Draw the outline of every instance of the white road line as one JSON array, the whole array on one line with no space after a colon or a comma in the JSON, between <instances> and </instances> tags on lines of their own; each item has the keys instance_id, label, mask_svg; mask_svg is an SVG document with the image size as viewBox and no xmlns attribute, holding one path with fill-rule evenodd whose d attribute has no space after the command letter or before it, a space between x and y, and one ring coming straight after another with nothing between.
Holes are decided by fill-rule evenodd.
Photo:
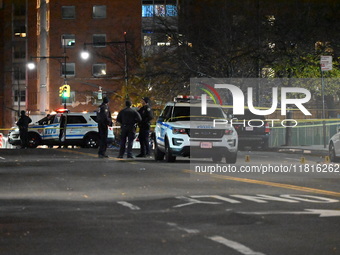
<instances>
[{"instance_id":1,"label":"white road line","mask_svg":"<svg viewBox=\"0 0 340 255\"><path fill-rule=\"evenodd\" d=\"M245 246L244 245L234 241L226 239L226 238L219 236L213 236L211 237L207 237L211 240L217 242L235 250L242 254L247 255L265 255L265 254L260 252L256 252Z\"/></svg>"},{"instance_id":2,"label":"white road line","mask_svg":"<svg viewBox=\"0 0 340 255\"><path fill-rule=\"evenodd\" d=\"M296 161L300 161L300 159L296 158L284 158L284 160L287 160L292 161L290 160Z\"/></svg>"},{"instance_id":3,"label":"white road line","mask_svg":"<svg viewBox=\"0 0 340 255\"><path fill-rule=\"evenodd\" d=\"M0 159L5 160L5 158L1 157L0 158Z\"/></svg>"},{"instance_id":4,"label":"white road line","mask_svg":"<svg viewBox=\"0 0 340 255\"><path fill-rule=\"evenodd\" d=\"M168 225L177 229L185 232L189 234L196 234L200 233L200 231L195 229L191 229L185 228L179 226L175 223L167 223Z\"/></svg>"},{"instance_id":5,"label":"white road line","mask_svg":"<svg viewBox=\"0 0 340 255\"><path fill-rule=\"evenodd\" d=\"M130 208L132 210L140 210L141 208L128 202L124 201L118 201L117 203L123 206Z\"/></svg>"}]
</instances>

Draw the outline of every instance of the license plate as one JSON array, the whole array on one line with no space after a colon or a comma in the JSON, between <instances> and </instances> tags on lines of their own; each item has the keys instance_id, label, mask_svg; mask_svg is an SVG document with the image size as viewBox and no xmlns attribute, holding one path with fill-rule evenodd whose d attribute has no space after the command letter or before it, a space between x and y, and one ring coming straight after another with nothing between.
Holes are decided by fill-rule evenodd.
<instances>
[{"instance_id":1,"label":"license plate","mask_svg":"<svg viewBox=\"0 0 340 255\"><path fill-rule=\"evenodd\" d=\"M249 131L253 131L253 127L252 126L248 126L244 128L246 129L244 130Z\"/></svg>"},{"instance_id":2,"label":"license plate","mask_svg":"<svg viewBox=\"0 0 340 255\"><path fill-rule=\"evenodd\" d=\"M213 147L213 146L212 142L201 142L200 147L205 149L209 149Z\"/></svg>"}]
</instances>

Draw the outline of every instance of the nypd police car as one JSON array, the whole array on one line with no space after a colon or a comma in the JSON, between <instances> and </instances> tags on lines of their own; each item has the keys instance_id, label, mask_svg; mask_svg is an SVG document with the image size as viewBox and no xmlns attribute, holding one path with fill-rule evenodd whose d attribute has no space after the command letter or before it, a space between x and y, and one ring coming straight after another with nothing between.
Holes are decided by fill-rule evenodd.
<instances>
[{"instance_id":1,"label":"nypd police car","mask_svg":"<svg viewBox=\"0 0 340 255\"><path fill-rule=\"evenodd\" d=\"M175 161L177 156L192 157L198 157L211 158L215 162L219 162L224 158L227 163L236 163L238 148L238 138L237 133L232 125L227 121L225 113L219 105L207 103L206 114L202 114L201 102L190 98L177 97L174 101L167 103L156 123L155 131L153 135L154 143L154 154L155 160L161 160L165 159L168 163Z\"/></svg>"},{"instance_id":2,"label":"nypd police car","mask_svg":"<svg viewBox=\"0 0 340 255\"><path fill-rule=\"evenodd\" d=\"M79 113L74 112L72 113L62 109L48 115L35 123L29 125L28 131L29 147L31 148L35 148L40 145L46 145L50 146L57 145L76 145L88 148L97 148L99 144L99 140L98 125L96 121L96 112L88 113ZM19 129L16 128L10 132L8 138L11 145L20 145ZM113 127L108 127L108 143L112 143L114 139Z\"/></svg>"}]
</instances>

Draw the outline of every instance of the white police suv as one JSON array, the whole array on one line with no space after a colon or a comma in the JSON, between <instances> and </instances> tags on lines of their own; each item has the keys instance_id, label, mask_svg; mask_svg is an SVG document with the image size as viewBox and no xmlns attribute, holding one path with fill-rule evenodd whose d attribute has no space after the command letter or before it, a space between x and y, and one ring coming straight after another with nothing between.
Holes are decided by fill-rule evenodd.
<instances>
[{"instance_id":1,"label":"white police suv","mask_svg":"<svg viewBox=\"0 0 340 255\"><path fill-rule=\"evenodd\" d=\"M97 148L99 145L99 140L98 125L96 121L96 112L86 113L67 112L69 111L62 109L48 115L35 123L29 125L28 131L29 147L31 148L35 148L40 145L47 145L51 146L56 145L76 145L88 148ZM8 138L10 144L15 145L20 145L19 129L16 128L10 132ZM113 128L109 126L108 139L108 143L112 143L115 137L113 132Z\"/></svg>"},{"instance_id":2,"label":"white police suv","mask_svg":"<svg viewBox=\"0 0 340 255\"><path fill-rule=\"evenodd\" d=\"M215 162L220 162L224 157L227 163L236 163L238 148L238 138L237 133L232 125L228 123L226 115L220 106L215 104L207 104L206 113L202 115L201 102L190 98L177 97L174 101L167 103L156 123L155 131L153 135L155 149L154 154L155 160L161 160L165 159L168 163L175 161L177 156L211 158Z\"/></svg>"}]
</instances>

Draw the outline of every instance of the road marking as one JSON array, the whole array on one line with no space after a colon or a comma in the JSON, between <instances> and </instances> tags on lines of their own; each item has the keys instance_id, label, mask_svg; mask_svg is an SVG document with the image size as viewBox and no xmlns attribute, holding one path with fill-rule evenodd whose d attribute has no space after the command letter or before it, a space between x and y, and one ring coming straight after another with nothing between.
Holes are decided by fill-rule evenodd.
<instances>
[{"instance_id":1,"label":"road marking","mask_svg":"<svg viewBox=\"0 0 340 255\"><path fill-rule=\"evenodd\" d=\"M340 210L333 210L315 209L305 209L305 211L276 211L258 212L238 212L242 214L255 215L266 215L285 214L301 215L310 214L319 214L319 217L339 217L340 215Z\"/></svg>"},{"instance_id":2,"label":"road marking","mask_svg":"<svg viewBox=\"0 0 340 255\"><path fill-rule=\"evenodd\" d=\"M194 204L223 204L220 202L210 202L202 201L188 197L183 196L179 196L175 198L180 199L187 201L189 203L181 204L174 206L172 207L177 208L182 207Z\"/></svg>"},{"instance_id":3,"label":"road marking","mask_svg":"<svg viewBox=\"0 0 340 255\"><path fill-rule=\"evenodd\" d=\"M140 210L141 208L128 202L124 201L118 201L117 203L123 206L130 208L132 210Z\"/></svg>"},{"instance_id":4,"label":"road marking","mask_svg":"<svg viewBox=\"0 0 340 255\"><path fill-rule=\"evenodd\" d=\"M207 237L211 240L224 245L237 251L242 254L247 255L265 255L265 254L260 252L256 252L252 250L246 246L237 242L230 240L220 236L210 236L212 237Z\"/></svg>"},{"instance_id":5,"label":"road marking","mask_svg":"<svg viewBox=\"0 0 340 255\"><path fill-rule=\"evenodd\" d=\"M5 160L5 158L1 157L0 158L0 159Z\"/></svg>"},{"instance_id":6,"label":"road marking","mask_svg":"<svg viewBox=\"0 0 340 255\"><path fill-rule=\"evenodd\" d=\"M187 169L183 172L193 174L209 176L214 178L226 180L230 180L240 182L257 184L262 185L275 187L294 190L302 191L312 193L319 194L323 194L333 196L340 197L340 192L335 192L331 191L312 188L306 187L287 184L273 182L256 180L255 179L251 179L236 177L222 175L214 174L208 173L210 174L204 173L200 173L193 170L189 170Z\"/></svg>"},{"instance_id":7,"label":"road marking","mask_svg":"<svg viewBox=\"0 0 340 255\"><path fill-rule=\"evenodd\" d=\"M189 234L196 234L200 233L200 231L195 229L191 229L185 228L179 226L175 223L168 223L166 224L177 229L185 232Z\"/></svg>"}]
</instances>

